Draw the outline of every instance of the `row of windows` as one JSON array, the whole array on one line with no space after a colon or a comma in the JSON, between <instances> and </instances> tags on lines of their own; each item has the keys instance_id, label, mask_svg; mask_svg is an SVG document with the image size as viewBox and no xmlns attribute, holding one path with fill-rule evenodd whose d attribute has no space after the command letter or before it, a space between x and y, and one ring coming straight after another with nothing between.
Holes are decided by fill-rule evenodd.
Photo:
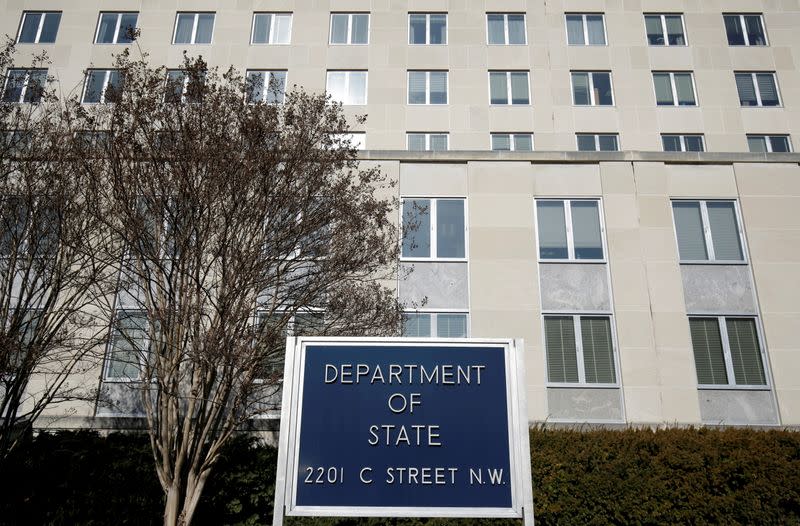
<instances>
[{"instance_id":1,"label":"row of windows","mask_svg":"<svg viewBox=\"0 0 800 526\"><path fill-rule=\"evenodd\" d=\"M647 43L652 46L687 46L688 42L683 15L679 13L644 13L644 26ZM607 45L608 39L604 13L565 13L566 38L569 45ZM487 45L527 45L526 17L525 13L486 13ZM728 42L731 46L768 46L762 14L741 13L722 15ZM172 44L208 44L212 43L216 12L177 12L172 39ZM369 43L370 13L330 13L329 43L333 45L365 45ZM448 44L447 13L434 12L430 13L408 13L408 43L414 45L444 45ZM289 44L291 40L292 13L284 12L253 13L250 37L251 44ZM100 12L93 42L100 44L126 44L131 42L132 32L137 26L139 12ZM62 12L43 12L25 11L22 16L17 39L18 43L55 43Z\"/></svg>"}]
</instances>

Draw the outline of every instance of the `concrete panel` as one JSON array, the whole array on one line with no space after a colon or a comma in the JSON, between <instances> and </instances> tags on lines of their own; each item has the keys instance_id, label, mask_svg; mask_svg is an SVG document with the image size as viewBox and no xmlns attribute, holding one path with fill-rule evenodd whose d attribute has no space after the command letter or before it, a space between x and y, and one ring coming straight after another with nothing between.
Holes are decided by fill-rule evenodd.
<instances>
[{"instance_id":1,"label":"concrete panel","mask_svg":"<svg viewBox=\"0 0 800 526\"><path fill-rule=\"evenodd\" d=\"M534 194L538 197L554 197L601 196L602 188L599 165L595 164L579 165L533 165L534 181Z\"/></svg>"},{"instance_id":2,"label":"concrete panel","mask_svg":"<svg viewBox=\"0 0 800 526\"><path fill-rule=\"evenodd\" d=\"M415 262L413 263L401 263L401 276L405 276L399 283L399 297L400 301L410 307L415 305L433 309L469 309L467 263L461 262ZM406 275L411 268L410 274Z\"/></svg>"},{"instance_id":3,"label":"concrete panel","mask_svg":"<svg viewBox=\"0 0 800 526\"><path fill-rule=\"evenodd\" d=\"M413 163L401 163L400 168L400 196L467 196L467 173L466 164Z\"/></svg>"},{"instance_id":4,"label":"concrete panel","mask_svg":"<svg viewBox=\"0 0 800 526\"><path fill-rule=\"evenodd\" d=\"M720 313L757 314L758 310L755 303L753 288L749 267L745 265L692 265L682 264L681 271L687 313Z\"/></svg>"},{"instance_id":5,"label":"concrete panel","mask_svg":"<svg viewBox=\"0 0 800 526\"><path fill-rule=\"evenodd\" d=\"M592 388L547 388L548 410L548 420L563 420L579 422L586 421L603 421L620 422L624 420L621 394L621 390L617 388L606 389Z\"/></svg>"},{"instance_id":6,"label":"concrete panel","mask_svg":"<svg viewBox=\"0 0 800 526\"><path fill-rule=\"evenodd\" d=\"M760 425L779 424L773 393L769 391L705 390L698 390L698 397L700 405L701 416L703 423L710 424L737 425Z\"/></svg>"},{"instance_id":7,"label":"concrete panel","mask_svg":"<svg viewBox=\"0 0 800 526\"><path fill-rule=\"evenodd\" d=\"M541 263L540 270L541 303L543 311L611 311L611 306L606 264L552 263Z\"/></svg>"}]
</instances>

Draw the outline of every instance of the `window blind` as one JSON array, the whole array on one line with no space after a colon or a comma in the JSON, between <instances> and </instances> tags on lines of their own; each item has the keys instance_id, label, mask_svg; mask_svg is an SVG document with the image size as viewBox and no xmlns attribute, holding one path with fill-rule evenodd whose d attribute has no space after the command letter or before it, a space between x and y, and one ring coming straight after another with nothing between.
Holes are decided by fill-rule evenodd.
<instances>
[{"instance_id":1,"label":"window blind","mask_svg":"<svg viewBox=\"0 0 800 526\"><path fill-rule=\"evenodd\" d=\"M589 78L588 73L572 73L573 95L574 104L579 105L589 105L591 101L589 93Z\"/></svg>"},{"instance_id":2,"label":"window blind","mask_svg":"<svg viewBox=\"0 0 800 526\"><path fill-rule=\"evenodd\" d=\"M568 44L573 45L584 45L585 43L584 39L583 22L581 15L567 15L566 18L568 40Z\"/></svg>"},{"instance_id":3,"label":"window blind","mask_svg":"<svg viewBox=\"0 0 800 526\"><path fill-rule=\"evenodd\" d=\"M717 260L726 260L739 261L743 259L742 249L739 238L738 226L733 202L709 202L706 204L715 258Z\"/></svg>"},{"instance_id":4,"label":"window blind","mask_svg":"<svg viewBox=\"0 0 800 526\"><path fill-rule=\"evenodd\" d=\"M431 314L403 314L403 336L408 337L431 337Z\"/></svg>"},{"instance_id":5,"label":"window blind","mask_svg":"<svg viewBox=\"0 0 800 526\"><path fill-rule=\"evenodd\" d=\"M422 71L411 71L409 74L409 104L426 104L426 72Z\"/></svg>"},{"instance_id":6,"label":"window blind","mask_svg":"<svg viewBox=\"0 0 800 526\"><path fill-rule=\"evenodd\" d=\"M430 143L430 151L446 151L448 148L448 136L445 134L431 134L429 139Z\"/></svg>"},{"instance_id":7,"label":"window blind","mask_svg":"<svg viewBox=\"0 0 800 526\"><path fill-rule=\"evenodd\" d=\"M437 202L437 257L460 258L465 257L465 236L464 213L464 199L439 199Z\"/></svg>"},{"instance_id":8,"label":"window blind","mask_svg":"<svg viewBox=\"0 0 800 526\"><path fill-rule=\"evenodd\" d=\"M573 235L575 255L575 259L603 259L603 253L598 206L597 201L571 201L571 208Z\"/></svg>"},{"instance_id":9,"label":"window blind","mask_svg":"<svg viewBox=\"0 0 800 526\"><path fill-rule=\"evenodd\" d=\"M511 140L509 134L492 134L492 149L496 151L507 151L511 150Z\"/></svg>"},{"instance_id":10,"label":"window blind","mask_svg":"<svg viewBox=\"0 0 800 526\"><path fill-rule=\"evenodd\" d=\"M685 41L682 21L680 16L666 16L665 18L669 43L671 45L685 45Z\"/></svg>"},{"instance_id":11,"label":"window blind","mask_svg":"<svg viewBox=\"0 0 800 526\"><path fill-rule=\"evenodd\" d=\"M610 323L609 319L605 317L580 317L585 377L587 383L615 383L616 379Z\"/></svg>"},{"instance_id":12,"label":"window blind","mask_svg":"<svg viewBox=\"0 0 800 526\"><path fill-rule=\"evenodd\" d=\"M466 315L462 314L437 314L437 330L436 337L459 338L464 338L467 336L466 323Z\"/></svg>"},{"instance_id":13,"label":"window blind","mask_svg":"<svg viewBox=\"0 0 800 526\"><path fill-rule=\"evenodd\" d=\"M439 71L432 71L430 74L430 104L447 104L447 72Z\"/></svg>"},{"instance_id":14,"label":"window blind","mask_svg":"<svg viewBox=\"0 0 800 526\"><path fill-rule=\"evenodd\" d=\"M330 40L332 44L347 44L348 15L344 14L332 14L331 36Z\"/></svg>"},{"instance_id":15,"label":"window blind","mask_svg":"<svg viewBox=\"0 0 800 526\"><path fill-rule=\"evenodd\" d=\"M690 105L692 106L696 104L694 89L690 73L675 73L674 76L678 98L678 105Z\"/></svg>"},{"instance_id":16,"label":"window blind","mask_svg":"<svg viewBox=\"0 0 800 526\"><path fill-rule=\"evenodd\" d=\"M408 149L411 151L425 151L426 147L425 134L408 134Z\"/></svg>"},{"instance_id":17,"label":"window blind","mask_svg":"<svg viewBox=\"0 0 800 526\"><path fill-rule=\"evenodd\" d=\"M529 98L528 75L526 72L511 72L510 76L511 78L511 86L512 104L529 104Z\"/></svg>"},{"instance_id":18,"label":"window blind","mask_svg":"<svg viewBox=\"0 0 800 526\"><path fill-rule=\"evenodd\" d=\"M765 385L766 381L756 329L755 320L742 318L726 318L726 324L729 345L736 384L741 385Z\"/></svg>"},{"instance_id":19,"label":"window blind","mask_svg":"<svg viewBox=\"0 0 800 526\"><path fill-rule=\"evenodd\" d=\"M756 75L757 82L762 104L764 106L775 106L779 105L779 100L774 75L771 73L760 73Z\"/></svg>"},{"instance_id":20,"label":"window blind","mask_svg":"<svg viewBox=\"0 0 800 526\"><path fill-rule=\"evenodd\" d=\"M745 24L749 41L749 45L766 45L766 41L761 21L761 17L757 15L752 15L748 16L744 16Z\"/></svg>"},{"instance_id":21,"label":"window blind","mask_svg":"<svg viewBox=\"0 0 800 526\"><path fill-rule=\"evenodd\" d=\"M191 39L194 22L194 14L179 14L178 17L175 39L175 43L181 44L182 43L191 43Z\"/></svg>"},{"instance_id":22,"label":"window blind","mask_svg":"<svg viewBox=\"0 0 800 526\"><path fill-rule=\"evenodd\" d=\"M195 44L206 44L211 43L215 15L210 13L201 13L198 17L197 29L196 31Z\"/></svg>"},{"instance_id":23,"label":"window blind","mask_svg":"<svg viewBox=\"0 0 800 526\"><path fill-rule=\"evenodd\" d=\"M545 317L545 333L548 370L548 378L550 382L568 382L577 383L579 378L578 372L573 317L554 317Z\"/></svg>"},{"instance_id":24,"label":"window blind","mask_svg":"<svg viewBox=\"0 0 800 526\"><path fill-rule=\"evenodd\" d=\"M352 31L351 44L368 44L369 15L365 14L354 14L352 17Z\"/></svg>"},{"instance_id":25,"label":"window blind","mask_svg":"<svg viewBox=\"0 0 800 526\"><path fill-rule=\"evenodd\" d=\"M763 153L767 152L766 138L761 136L749 136L747 139L748 143L749 151L753 153Z\"/></svg>"},{"instance_id":26,"label":"window blind","mask_svg":"<svg viewBox=\"0 0 800 526\"><path fill-rule=\"evenodd\" d=\"M537 205L537 220L540 257L543 259L564 259L568 258L565 215L563 202L557 201L539 201Z\"/></svg>"},{"instance_id":27,"label":"window blind","mask_svg":"<svg viewBox=\"0 0 800 526\"><path fill-rule=\"evenodd\" d=\"M697 375L699 385L728 385L728 380L718 322L716 318L690 318L690 331Z\"/></svg>"},{"instance_id":28,"label":"window blind","mask_svg":"<svg viewBox=\"0 0 800 526\"><path fill-rule=\"evenodd\" d=\"M254 17L253 42L256 43L267 43L269 42L272 14L256 14Z\"/></svg>"},{"instance_id":29,"label":"window blind","mask_svg":"<svg viewBox=\"0 0 800 526\"><path fill-rule=\"evenodd\" d=\"M490 14L487 16L488 24L488 38L489 44L506 44L505 39L504 16L501 14Z\"/></svg>"},{"instance_id":30,"label":"window blind","mask_svg":"<svg viewBox=\"0 0 800 526\"><path fill-rule=\"evenodd\" d=\"M728 15L724 17L724 22L729 45L745 45L745 40L743 30L741 26L739 16L737 15Z\"/></svg>"},{"instance_id":31,"label":"window blind","mask_svg":"<svg viewBox=\"0 0 800 526\"><path fill-rule=\"evenodd\" d=\"M491 104L508 104L508 95L507 76L505 72L490 72L490 94Z\"/></svg>"},{"instance_id":32,"label":"window blind","mask_svg":"<svg viewBox=\"0 0 800 526\"><path fill-rule=\"evenodd\" d=\"M430 44L446 44L446 28L447 14L431 14L429 23L430 29Z\"/></svg>"},{"instance_id":33,"label":"window blind","mask_svg":"<svg viewBox=\"0 0 800 526\"><path fill-rule=\"evenodd\" d=\"M509 44L516 45L520 45L525 44L526 40L525 36L524 19L524 15L512 15L508 15L508 24Z\"/></svg>"},{"instance_id":34,"label":"window blind","mask_svg":"<svg viewBox=\"0 0 800 526\"><path fill-rule=\"evenodd\" d=\"M646 15L645 18L646 31L648 39L648 43L651 45L663 45L665 44L661 19L660 15Z\"/></svg>"},{"instance_id":35,"label":"window blind","mask_svg":"<svg viewBox=\"0 0 800 526\"><path fill-rule=\"evenodd\" d=\"M367 96L366 92L367 86L367 72L362 71L349 72L348 96L346 100L348 104L359 105L366 104Z\"/></svg>"},{"instance_id":36,"label":"window blind","mask_svg":"<svg viewBox=\"0 0 800 526\"><path fill-rule=\"evenodd\" d=\"M273 42L277 44L288 44L290 40L290 37L292 14L276 14L275 17L275 34Z\"/></svg>"},{"instance_id":37,"label":"window blind","mask_svg":"<svg viewBox=\"0 0 800 526\"><path fill-rule=\"evenodd\" d=\"M686 261L707 260L708 258L700 209L700 204L697 202L673 202L673 209L680 259Z\"/></svg>"},{"instance_id":38,"label":"window blind","mask_svg":"<svg viewBox=\"0 0 800 526\"><path fill-rule=\"evenodd\" d=\"M532 151L532 137L528 134L518 134L514 136L514 149L517 151Z\"/></svg>"},{"instance_id":39,"label":"window blind","mask_svg":"<svg viewBox=\"0 0 800 526\"><path fill-rule=\"evenodd\" d=\"M752 77L749 73L743 73L741 74L736 74L735 79L740 100L740 104L743 106L756 106L758 103L753 82Z\"/></svg>"},{"instance_id":40,"label":"window blind","mask_svg":"<svg viewBox=\"0 0 800 526\"><path fill-rule=\"evenodd\" d=\"M654 73L653 77L656 95L657 105L673 105L674 103L670 79L670 75L667 73Z\"/></svg>"},{"instance_id":41,"label":"window blind","mask_svg":"<svg viewBox=\"0 0 800 526\"><path fill-rule=\"evenodd\" d=\"M587 29L589 40L588 44L595 45L604 45L606 44L603 20L603 15L587 15L586 19L587 25Z\"/></svg>"},{"instance_id":42,"label":"window blind","mask_svg":"<svg viewBox=\"0 0 800 526\"><path fill-rule=\"evenodd\" d=\"M417 199L403 201L403 232L402 257L430 257L430 229L431 225L430 220L430 209L431 203L429 199Z\"/></svg>"}]
</instances>

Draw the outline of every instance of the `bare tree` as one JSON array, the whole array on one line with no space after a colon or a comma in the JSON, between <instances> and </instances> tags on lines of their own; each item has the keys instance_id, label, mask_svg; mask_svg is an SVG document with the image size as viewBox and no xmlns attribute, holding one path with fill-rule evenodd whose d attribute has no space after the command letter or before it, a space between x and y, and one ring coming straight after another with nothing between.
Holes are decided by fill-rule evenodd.
<instances>
[{"instance_id":1,"label":"bare tree","mask_svg":"<svg viewBox=\"0 0 800 526\"><path fill-rule=\"evenodd\" d=\"M300 334L386 335L399 332L400 307L387 284L396 278L397 251L396 200L380 197L391 184L378 168L360 166L351 142L337 133L349 131L341 106L320 95L309 95L297 87L284 95L280 80L254 75L244 78L233 69L221 74L200 60L186 60L182 70L169 72L123 53L116 65L125 81L113 104L94 108L84 116L87 128L105 131L97 155L80 155L86 180L92 180L93 214L113 235L96 251L118 265L121 278L108 368L118 376L128 377L141 394L157 473L166 495L164 525L189 524L222 446L249 419L275 407L287 330Z\"/></svg>"}]
</instances>

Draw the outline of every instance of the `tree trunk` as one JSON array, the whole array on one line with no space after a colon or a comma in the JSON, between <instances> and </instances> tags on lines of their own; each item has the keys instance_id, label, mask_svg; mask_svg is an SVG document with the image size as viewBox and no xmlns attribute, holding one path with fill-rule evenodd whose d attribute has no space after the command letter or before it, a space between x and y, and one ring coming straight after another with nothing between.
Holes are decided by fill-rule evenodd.
<instances>
[{"instance_id":1,"label":"tree trunk","mask_svg":"<svg viewBox=\"0 0 800 526\"><path fill-rule=\"evenodd\" d=\"M186 491L181 491L183 487L182 483L176 479L167 493L164 511L164 526L190 526L192 520L204 488L208 475L207 471L205 475L197 476L189 475L189 479L186 483Z\"/></svg>"},{"instance_id":2,"label":"tree trunk","mask_svg":"<svg viewBox=\"0 0 800 526\"><path fill-rule=\"evenodd\" d=\"M164 526L179 526L179 521L178 523L183 502L179 478L177 476L174 480L167 493L164 510Z\"/></svg>"}]
</instances>

